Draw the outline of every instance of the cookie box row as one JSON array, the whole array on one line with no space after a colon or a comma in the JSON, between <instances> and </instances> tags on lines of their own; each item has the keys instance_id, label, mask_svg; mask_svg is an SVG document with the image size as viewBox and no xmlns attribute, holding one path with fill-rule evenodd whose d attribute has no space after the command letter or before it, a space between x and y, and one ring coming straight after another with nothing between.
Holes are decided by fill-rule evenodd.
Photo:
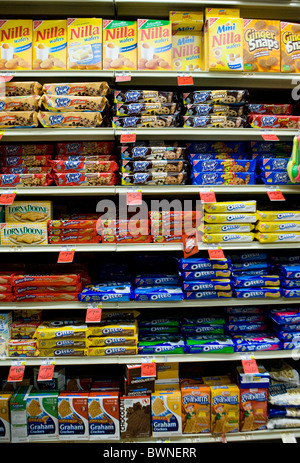
<instances>
[{"instance_id":1,"label":"cookie box row","mask_svg":"<svg viewBox=\"0 0 300 463\"><path fill-rule=\"evenodd\" d=\"M29 96L0 96L0 111L38 111L41 107L45 110L58 112L73 111L96 111L103 112L109 105L108 100L104 97L90 97L64 96L54 95L56 96L45 95L41 96L37 95L33 95Z\"/></svg>"},{"instance_id":2,"label":"cookie box row","mask_svg":"<svg viewBox=\"0 0 300 463\"><path fill-rule=\"evenodd\" d=\"M44 127L99 127L102 123L102 118L101 113L97 112L80 111L76 112L66 112L62 113L35 111L2 111L0 114L0 128L19 128L23 127L34 128L38 127L39 123Z\"/></svg>"}]
</instances>

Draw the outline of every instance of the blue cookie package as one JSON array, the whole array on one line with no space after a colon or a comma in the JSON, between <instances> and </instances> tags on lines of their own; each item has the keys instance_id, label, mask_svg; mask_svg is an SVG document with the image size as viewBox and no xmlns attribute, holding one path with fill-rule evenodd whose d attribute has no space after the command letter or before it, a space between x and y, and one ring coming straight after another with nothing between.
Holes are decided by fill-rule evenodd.
<instances>
[{"instance_id":1,"label":"blue cookie package","mask_svg":"<svg viewBox=\"0 0 300 463\"><path fill-rule=\"evenodd\" d=\"M285 308L279 309L275 308L269 310L268 315L269 316L271 320L275 321L277 324L282 325L290 324L294 325L299 323L300 325L300 309L294 308Z\"/></svg>"},{"instance_id":2,"label":"blue cookie package","mask_svg":"<svg viewBox=\"0 0 300 463\"><path fill-rule=\"evenodd\" d=\"M264 314L259 313L257 314L248 314L242 315L244 314L232 315L228 315L228 324L232 324L241 323L239 324L248 323L252 323L261 322L265 320L265 318Z\"/></svg>"},{"instance_id":3,"label":"blue cookie package","mask_svg":"<svg viewBox=\"0 0 300 463\"><path fill-rule=\"evenodd\" d=\"M241 276L233 277L233 282L235 287L238 288L261 287L280 286L281 281L279 276L272 275L268 275L264 276L264 275L258 277L254 276L243 275Z\"/></svg>"},{"instance_id":4,"label":"blue cookie package","mask_svg":"<svg viewBox=\"0 0 300 463\"><path fill-rule=\"evenodd\" d=\"M300 279L300 264L291 264L287 265L281 265L280 268L280 272L283 277L287 279Z\"/></svg>"},{"instance_id":5,"label":"blue cookie package","mask_svg":"<svg viewBox=\"0 0 300 463\"><path fill-rule=\"evenodd\" d=\"M162 300L166 300L181 301L183 298L183 292L181 287L172 286L168 287L158 286L150 286L146 287L138 287L134 289L132 298L137 301L145 301Z\"/></svg>"},{"instance_id":6,"label":"blue cookie package","mask_svg":"<svg viewBox=\"0 0 300 463\"><path fill-rule=\"evenodd\" d=\"M266 331L268 327L266 323L264 322L256 322L252 323L246 322L248 323L237 323L231 324L231 323L226 325L226 330L228 333L232 333L236 332L241 333L243 332Z\"/></svg>"},{"instance_id":7,"label":"blue cookie package","mask_svg":"<svg viewBox=\"0 0 300 463\"><path fill-rule=\"evenodd\" d=\"M300 331L290 331L278 330L274 329L274 332L277 337L282 341L299 342L300 342Z\"/></svg>"},{"instance_id":8,"label":"blue cookie package","mask_svg":"<svg viewBox=\"0 0 300 463\"><path fill-rule=\"evenodd\" d=\"M250 155L249 154L241 153L232 154L222 153L192 153L192 152L188 154L188 159L191 164L193 160L203 160L226 159L243 160L247 159L251 159Z\"/></svg>"},{"instance_id":9,"label":"blue cookie package","mask_svg":"<svg viewBox=\"0 0 300 463\"><path fill-rule=\"evenodd\" d=\"M238 278L242 276L249 276L249 277L253 276L255 277L267 275L269 274L269 269L267 268L268 269L254 270L235 271L232 272L232 278Z\"/></svg>"},{"instance_id":10,"label":"blue cookie package","mask_svg":"<svg viewBox=\"0 0 300 463\"><path fill-rule=\"evenodd\" d=\"M212 299L227 298L231 298L234 296L233 295L232 291L194 291L188 292L190 291L185 291L184 294L184 299L190 300L205 299Z\"/></svg>"},{"instance_id":11,"label":"blue cookie package","mask_svg":"<svg viewBox=\"0 0 300 463\"><path fill-rule=\"evenodd\" d=\"M255 172L256 166L256 160L245 160L247 159L239 160L238 159L230 160L214 159L206 160L194 159L191 163L191 167L193 171L198 173L209 172L225 172L230 171L234 167L229 165L230 162L236 166L240 167L241 171L246 172ZM226 168L226 162L228 166Z\"/></svg>"},{"instance_id":12,"label":"blue cookie package","mask_svg":"<svg viewBox=\"0 0 300 463\"><path fill-rule=\"evenodd\" d=\"M229 259L219 260L212 260L208 258L183 258L179 259L176 259L177 266L180 270L185 271L210 270L228 270L231 264Z\"/></svg>"},{"instance_id":13,"label":"blue cookie package","mask_svg":"<svg viewBox=\"0 0 300 463\"><path fill-rule=\"evenodd\" d=\"M252 185L256 183L257 176L255 172L235 172L231 173L231 179L228 174L229 173L223 172L191 172L191 181L192 185L219 185L244 184L248 184Z\"/></svg>"},{"instance_id":14,"label":"blue cookie package","mask_svg":"<svg viewBox=\"0 0 300 463\"><path fill-rule=\"evenodd\" d=\"M262 171L259 176L260 180L265 184L280 185L291 185L292 183L287 172L267 171Z\"/></svg>"},{"instance_id":15,"label":"blue cookie package","mask_svg":"<svg viewBox=\"0 0 300 463\"><path fill-rule=\"evenodd\" d=\"M238 263L246 262L251 261L267 261L268 257L267 253L263 252L248 252L250 253L233 254L229 254L228 258L229 258L231 262Z\"/></svg>"},{"instance_id":16,"label":"blue cookie package","mask_svg":"<svg viewBox=\"0 0 300 463\"><path fill-rule=\"evenodd\" d=\"M87 285L81 292L78 296L79 301L84 302L110 301L117 300L123 302L127 302L131 300L132 287L130 283L107 282L94 285Z\"/></svg>"},{"instance_id":17,"label":"blue cookie package","mask_svg":"<svg viewBox=\"0 0 300 463\"><path fill-rule=\"evenodd\" d=\"M250 270L259 270L268 269L269 265L267 261L260 260L262 261L254 261L236 262L232 263L231 270L237 272L235 271Z\"/></svg>"},{"instance_id":18,"label":"blue cookie package","mask_svg":"<svg viewBox=\"0 0 300 463\"><path fill-rule=\"evenodd\" d=\"M265 333L240 334L231 335L235 346L235 351L239 352L260 351L267 351L280 350L282 345L280 339L272 333L265 332Z\"/></svg>"},{"instance_id":19,"label":"blue cookie package","mask_svg":"<svg viewBox=\"0 0 300 463\"><path fill-rule=\"evenodd\" d=\"M190 281L205 280L218 279L222 278L229 279L231 276L231 270L202 270L200 271L183 271L179 273L183 281Z\"/></svg>"},{"instance_id":20,"label":"blue cookie package","mask_svg":"<svg viewBox=\"0 0 300 463\"><path fill-rule=\"evenodd\" d=\"M178 275L160 274L146 274L142 275L137 275L135 278L135 285L138 286L176 286L180 285L180 279Z\"/></svg>"},{"instance_id":21,"label":"blue cookie package","mask_svg":"<svg viewBox=\"0 0 300 463\"><path fill-rule=\"evenodd\" d=\"M276 288L266 287L268 288L256 287L258 288L248 289L242 289L236 288L235 291L235 296L238 298L246 298L250 299L261 298L278 298L282 296L282 292L281 288L274 287Z\"/></svg>"},{"instance_id":22,"label":"blue cookie package","mask_svg":"<svg viewBox=\"0 0 300 463\"><path fill-rule=\"evenodd\" d=\"M286 298L299 298L300 296L300 289L296 290L297 289L284 289L283 292L283 297Z\"/></svg>"},{"instance_id":23,"label":"blue cookie package","mask_svg":"<svg viewBox=\"0 0 300 463\"><path fill-rule=\"evenodd\" d=\"M184 281L182 282L182 286L184 291L207 291L212 290L216 291L221 290L221 291L225 290L230 291L232 290L232 283L230 279L221 279L217 280L208 280Z\"/></svg>"},{"instance_id":24,"label":"blue cookie package","mask_svg":"<svg viewBox=\"0 0 300 463\"><path fill-rule=\"evenodd\" d=\"M282 280L281 284L283 288L288 288L286 289L294 288L292 289L299 288L300 290L300 279L282 279Z\"/></svg>"},{"instance_id":25,"label":"blue cookie package","mask_svg":"<svg viewBox=\"0 0 300 463\"><path fill-rule=\"evenodd\" d=\"M289 159L289 157L284 158L268 157L263 157L259 159L259 163L258 164L262 171L269 171L286 172Z\"/></svg>"}]
</instances>

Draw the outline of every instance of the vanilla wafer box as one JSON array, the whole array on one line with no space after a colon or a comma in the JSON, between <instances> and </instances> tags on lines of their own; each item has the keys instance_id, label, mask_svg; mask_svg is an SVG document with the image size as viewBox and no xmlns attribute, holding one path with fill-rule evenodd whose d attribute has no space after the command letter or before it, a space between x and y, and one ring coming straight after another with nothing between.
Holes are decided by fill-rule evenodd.
<instances>
[{"instance_id":1,"label":"vanilla wafer box","mask_svg":"<svg viewBox=\"0 0 300 463\"><path fill-rule=\"evenodd\" d=\"M175 390L169 391L161 390L159 391L155 391L151 396L152 429L153 437L157 437L168 436L166 437L181 435L182 433L182 423L181 400L181 390Z\"/></svg>"}]
</instances>

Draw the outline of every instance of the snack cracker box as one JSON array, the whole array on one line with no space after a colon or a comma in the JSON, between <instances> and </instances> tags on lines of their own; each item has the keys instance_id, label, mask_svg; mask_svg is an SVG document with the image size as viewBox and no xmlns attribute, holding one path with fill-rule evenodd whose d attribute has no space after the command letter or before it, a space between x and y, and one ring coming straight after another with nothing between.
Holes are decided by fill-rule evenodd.
<instances>
[{"instance_id":1,"label":"snack cracker box","mask_svg":"<svg viewBox=\"0 0 300 463\"><path fill-rule=\"evenodd\" d=\"M127 438L146 437L150 437L151 433L151 411L150 404L151 398L147 395L134 396L136 397L120 396L120 433L122 439Z\"/></svg>"},{"instance_id":2,"label":"snack cracker box","mask_svg":"<svg viewBox=\"0 0 300 463\"><path fill-rule=\"evenodd\" d=\"M205 66L207 70L224 71L243 71L243 20L240 18L218 17L212 17L207 20L205 27L206 31L204 36L205 38Z\"/></svg>"},{"instance_id":3,"label":"snack cracker box","mask_svg":"<svg viewBox=\"0 0 300 463\"><path fill-rule=\"evenodd\" d=\"M88 400L89 426L89 430L90 440L100 440L104 439L115 440L120 440L119 415L119 392L90 392Z\"/></svg>"},{"instance_id":4,"label":"snack cracker box","mask_svg":"<svg viewBox=\"0 0 300 463\"><path fill-rule=\"evenodd\" d=\"M67 23L67 42L68 46L67 59L67 69L80 69L78 70L87 69L102 69L102 18L68 18Z\"/></svg>"},{"instance_id":5,"label":"snack cracker box","mask_svg":"<svg viewBox=\"0 0 300 463\"><path fill-rule=\"evenodd\" d=\"M300 24L296 23L285 22L281 22L281 72L290 72L300 73Z\"/></svg>"},{"instance_id":6,"label":"snack cracker box","mask_svg":"<svg viewBox=\"0 0 300 463\"><path fill-rule=\"evenodd\" d=\"M244 49L244 71L276 72L280 72L280 21L273 20L253 19L243 19Z\"/></svg>"},{"instance_id":7,"label":"snack cracker box","mask_svg":"<svg viewBox=\"0 0 300 463\"><path fill-rule=\"evenodd\" d=\"M12 394L6 393L0 393L0 442L10 442L11 433L10 428L10 418L9 403L10 399L12 396Z\"/></svg>"},{"instance_id":8,"label":"snack cracker box","mask_svg":"<svg viewBox=\"0 0 300 463\"><path fill-rule=\"evenodd\" d=\"M182 71L195 72L203 70L203 41L201 32L188 33L176 32L172 31L172 70L178 71Z\"/></svg>"},{"instance_id":9,"label":"snack cracker box","mask_svg":"<svg viewBox=\"0 0 300 463\"><path fill-rule=\"evenodd\" d=\"M172 67L172 43L171 22L168 20L160 20L138 19L138 70L147 70L151 71L156 70L170 70Z\"/></svg>"},{"instance_id":10,"label":"snack cracker box","mask_svg":"<svg viewBox=\"0 0 300 463\"><path fill-rule=\"evenodd\" d=\"M0 48L1 52L0 61L0 70L32 70L32 29L33 25L32 20L24 20L26 19L18 20L13 19L11 20L0 20Z\"/></svg>"},{"instance_id":11,"label":"snack cracker box","mask_svg":"<svg viewBox=\"0 0 300 463\"><path fill-rule=\"evenodd\" d=\"M175 390L173 391L164 391L154 392L151 396L152 424L153 437L176 435L181 435L182 433L181 399L181 390Z\"/></svg>"},{"instance_id":12,"label":"snack cracker box","mask_svg":"<svg viewBox=\"0 0 300 463\"><path fill-rule=\"evenodd\" d=\"M239 432L239 414L240 392L238 386L234 385L223 385L219 386L211 386L211 432L217 434Z\"/></svg>"},{"instance_id":13,"label":"snack cracker box","mask_svg":"<svg viewBox=\"0 0 300 463\"><path fill-rule=\"evenodd\" d=\"M58 409L59 431L59 440L89 440L88 402L89 392L61 392L58 397Z\"/></svg>"},{"instance_id":14,"label":"snack cracker box","mask_svg":"<svg viewBox=\"0 0 300 463\"><path fill-rule=\"evenodd\" d=\"M34 70L66 70L67 50L67 20L55 20L37 20L33 21L33 64L32 66Z\"/></svg>"},{"instance_id":15,"label":"snack cracker box","mask_svg":"<svg viewBox=\"0 0 300 463\"><path fill-rule=\"evenodd\" d=\"M240 431L252 431L266 429L267 427L268 414L267 413L267 405L268 389L263 389L251 388L249 389L240 389Z\"/></svg>"},{"instance_id":16,"label":"snack cracker box","mask_svg":"<svg viewBox=\"0 0 300 463\"><path fill-rule=\"evenodd\" d=\"M10 400L10 409L11 431L11 439L12 443L23 443L29 441L27 423L26 406L26 402L32 388L32 386L20 386L13 395Z\"/></svg>"},{"instance_id":17,"label":"snack cracker box","mask_svg":"<svg viewBox=\"0 0 300 463\"><path fill-rule=\"evenodd\" d=\"M177 32L189 34L190 33L198 32L202 31L203 27L203 12L201 11L190 12L180 11L170 11L169 16L170 22L171 20L172 33Z\"/></svg>"},{"instance_id":18,"label":"snack cracker box","mask_svg":"<svg viewBox=\"0 0 300 463\"><path fill-rule=\"evenodd\" d=\"M58 440L58 412L57 408L59 391L32 392L26 397L26 403L27 425L29 441L50 440Z\"/></svg>"},{"instance_id":19,"label":"snack cracker box","mask_svg":"<svg viewBox=\"0 0 300 463\"><path fill-rule=\"evenodd\" d=\"M1 244L2 245L14 246L41 245L47 244L47 222L38 222L34 223L30 222L11 222L9 223L2 223L1 226L0 236Z\"/></svg>"},{"instance_id":20,"label":"snack cracker box","mask_svg":"<svg viewBox=\"0 0 300 463\"><path fill-rule=\"evenodd\" d=\"M11 205L5 206L5 222L46 222L50 219L52 219L52 201L16 201Z\"/></svg>"},{"instance_id":21,"label":"snack cracker box","mask_svg":"<svg viewBox=\"0 0 300 463\"><path fill-rule=\"evenodd\" d=\"M222 17L239 18L240 16L240 10L237 8L227 8L223 9L215 8L206 8L205 11L205 20L212 17Z\"/></svg>"},{"instance_id":22,"label":"snack cracker box","mask_svg":"<svg viewBox=\"0 0 300 463\"><path fill-rule=\"evenodd\" d=\"M137 69L137 21L111 20L103 20L103 69L128 70L133 70Z\"/></svg>"},{"instance_id":23,"label":"snack cracker box","mask_svg":"<svg viewBox=\"0 0 300 463\"><path fill-rule=\"evenodd\" d=\"M189 385L181 388L182 402L182 423L183 433L191 433L196 434L204 432L210 432L210 387L202 385L196 386Z\"/></svg>"}]
</instances>

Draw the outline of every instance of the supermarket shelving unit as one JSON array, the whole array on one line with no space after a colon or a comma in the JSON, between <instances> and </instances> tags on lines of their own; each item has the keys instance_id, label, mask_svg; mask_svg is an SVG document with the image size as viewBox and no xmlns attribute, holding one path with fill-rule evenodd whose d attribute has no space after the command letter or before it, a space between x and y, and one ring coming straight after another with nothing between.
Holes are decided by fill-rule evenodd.
<instances>
[{"instance_id":1,"label":"supermarket shelving unit","mask_svg":"<svg viewBox=\"0 0 300 463\"><path fill-rule=\"evenodd\" d=\"M225 0L221 1L205 0L128 0L0 0L1 11L7 17L22 17L39 18L95 16L109 18L168 17L169 10L183 9L194 10L219 6L240 8L242 18L269 18L300 22L300 2L284 0L270 1ZM300 82L300 74L200 72L192 74L195 87L225 87L293 91L300 97L300 89L296 89ZM172 128L170 129L138 129L132 130L136 135L137 140L147 139L176 140L262 140L262 135L266 132L277 135L280 140L292 140L299 132L294 130L224 129L196 129ZM29 142L85 140L118 140L124 131L118 128L76 129L38 129L5 130L1 142ZM249 303L262 306L292 304L300 304L300 299L262 299L258 300L232 299L185 301L172 303L158 302L102 303L103 309L118 309L135 308L140 310L152 308L181 310L190 307L204 307L247 306ZM119 186L105 187L65 187L52 186L37 188L12 188L17 194L17 199L29 197L60 197L62 202L66 198L98 196L99 197L114 196L126 191L126 187ZM36 80L40 82L94 80L105 79L113 86L119 73L115 71L18 71L13 73L1 71L0 75L13 74L15 79ZM130 244L70 245L77 252L96 253L94 252L182 251L182 244L157 244ZM117 83L119 87L166 86L176 86L178 74L173 72L132 71L129 82ZM145 361L186 362L240 361L243 356L239 352L234 354L172 355L147 356ZM146 357L139 356L54 358L56 365L84 365L141 363ZM65 310L79 311L88 309L88 304L78 302L74 303L56 302L45 304L24 303L0 303L0 310L35 309L60 311ZM181 186L141 186L142 194L148 197L152 195L182 197L188 195L196 197L204 187L191 185ZM281 439L290 433L300 438L300 428L291 430L261 431L238 433L226 436L227 441L236 441ZM267 185L249 185L229 187L211 187L218 196L229 195L234 198L241 193L252 199L267 193ZM258 242L222 245L223 250L265 250L300 249L300 243L274 244L263 245ZM64 246L52 245L30 247L20 246L0 246L0 255L15 253L58 253ZM291 351L253 352L255 360L286 358L299 359L298 352ZM219 442L221 438L209 435L188 435L176 438L172 438L171 442ZM299 195L300 188L297 184L278 187L284 195ZM24 359L27 366L41 366L42 357ZM0 367L9 366L20 358L0 358ZM208 245L199 243L199 250L205 253L208 249ZM142 442L155 442L154 438ZM184 92L184 86L179 89Z\"/></svg>"}]
</instances>

